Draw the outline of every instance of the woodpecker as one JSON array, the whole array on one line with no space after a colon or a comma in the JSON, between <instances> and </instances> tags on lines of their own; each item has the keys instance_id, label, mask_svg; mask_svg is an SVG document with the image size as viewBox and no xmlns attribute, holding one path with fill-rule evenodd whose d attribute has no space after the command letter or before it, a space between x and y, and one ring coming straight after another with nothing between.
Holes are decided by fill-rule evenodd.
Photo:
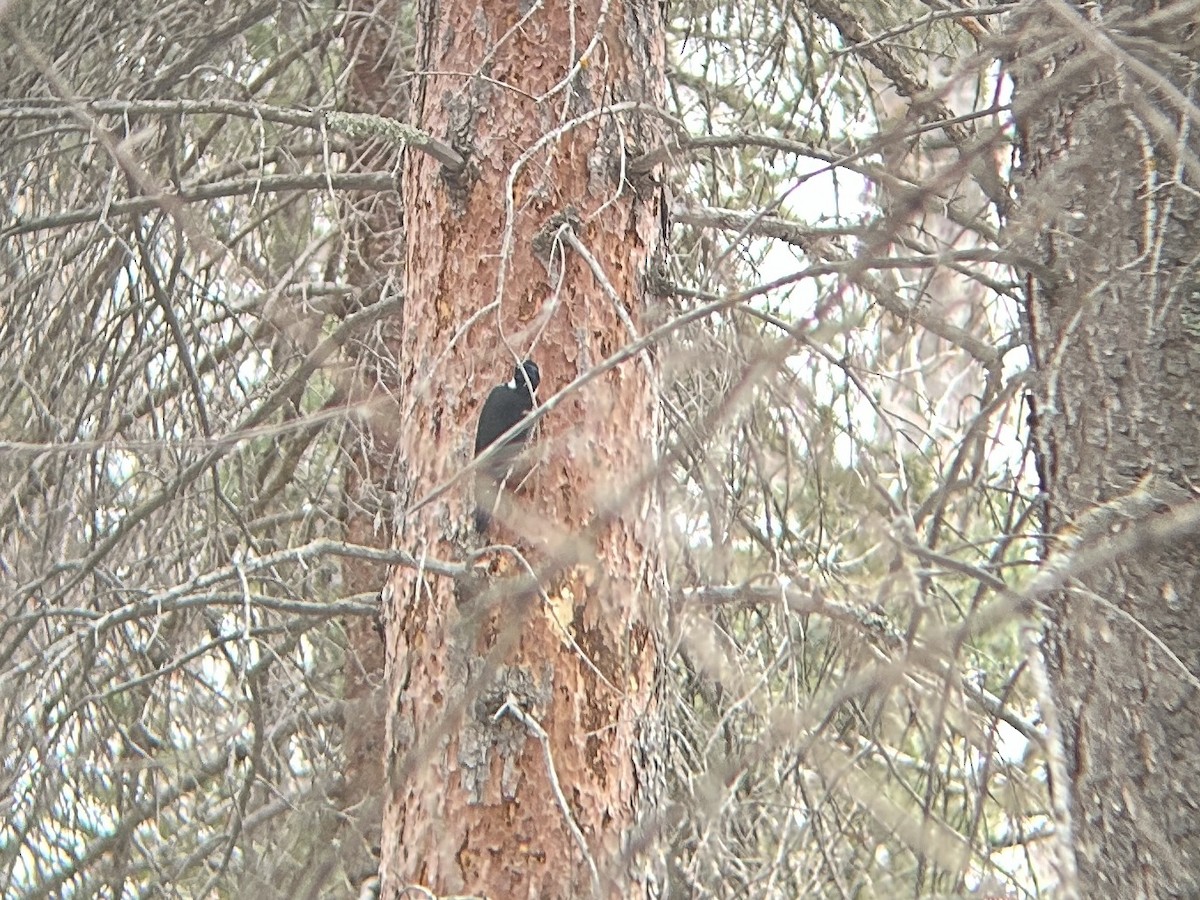
<instances>
[{"instance_id":1,"label":"woodpecker","mask_svg":"<svg viewBox=\"0 0 1200 900\"><path fill-rule=\"evenodd\" d=\"M513 382L499 385L492 389L481 409L476 434L474 455L478 457L514 426L532 410L536 391L540 382L540 373L537 365L530 359L515 367ZM498 448L476 477L476 507L474 518L476 531L482 534L487 530L500 486L508 479L523 448L530 436L532 425L508 437L502 448Z\"/></svg>"}]
</instances>

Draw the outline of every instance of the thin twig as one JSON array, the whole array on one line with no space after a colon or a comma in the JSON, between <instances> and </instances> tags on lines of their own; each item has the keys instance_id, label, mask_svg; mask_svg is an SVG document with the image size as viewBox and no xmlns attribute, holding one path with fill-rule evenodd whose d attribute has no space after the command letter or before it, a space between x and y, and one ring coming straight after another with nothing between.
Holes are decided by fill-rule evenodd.
<instances>
[{"instance_id":1,"label":"thin twig","mask_svg":"<svg viewBox=\"0 0 1200 900\"><path fill-rule=\"evenodd\" d=\"M584 837L574 818L561 787L556 771L548 734L536 720L522 709L511 694L493 716L493 721L499 721L505 714L513 717L538 739L542 747L547 770L548 780L563 817L588 866L592 880L594 896L599 899L602 895L600 878L597 866Z\"/></svg>"}]
</instances>

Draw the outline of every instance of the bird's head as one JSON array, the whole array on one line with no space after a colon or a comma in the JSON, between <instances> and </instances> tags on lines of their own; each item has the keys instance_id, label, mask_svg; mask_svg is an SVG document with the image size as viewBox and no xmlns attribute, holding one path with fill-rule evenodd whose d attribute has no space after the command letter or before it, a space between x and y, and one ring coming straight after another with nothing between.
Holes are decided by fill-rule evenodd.
<instances>
[{"instance_id":1,"label":"bird's head","mask_svg":"<svg viewBox=\"0 0 1200 900\"><path fill-rule=\"evenodd\" d=\"M531 360L526 360L514 368L514 388L519 389L524 388L527 380L530 391L537 391L540 381L540 372L538 366Z\"/></svg>"}]
</instances>

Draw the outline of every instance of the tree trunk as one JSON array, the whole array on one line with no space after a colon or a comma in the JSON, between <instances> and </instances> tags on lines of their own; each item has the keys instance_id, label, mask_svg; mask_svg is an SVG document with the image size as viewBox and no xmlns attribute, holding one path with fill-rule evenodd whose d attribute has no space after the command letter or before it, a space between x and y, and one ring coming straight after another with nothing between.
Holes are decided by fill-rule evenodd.
<instances>
[{"instance_id":1,"label":"tree trunk","mask_svg":"<svg viewBox=\"0 0 1200 900\"><path fill-rule=\"evenodd\" d=\"M350 462L345 479L346 504L343 513L346 540L352 544L389 549L395 540L393 500L398 436L396 399L401 391L394 359L400 347L401 320L397 316L343 349L354 366L347 378L347 404L356 411L343 432L343 451ZM344 672L343 776L338 797L340 830L335 834L346 867L357 885L377 867L385 780L385 656L379 620L355 618L345 622L347 651ZM394 24L400 4L392 0L348 0L342 38L347 49L349 77L348 111L406 118L409 109L407 92L397 88L407 71L398 58ZM348 243L347 282L354 286L358 305L378 303L399 291L398 246L403 243L402 208L397 193L349 195L343 208L343 232ZM361 140L352 147L350 170L381 171L399 164L397 148L377 138ZM379 563L347 558L343 565L345 593L352 596L378 592L386 575Z\"/></svg>"},{"instance_id":2,"label":"tree trunk","mask_svg":"<svg viewBox=\"0 0 1200 900\"><path fill-rule=\"evenodd\" d=\"M1200 892L1200 681L1200 619L1195 615L1200 586L1196 538L1179 532L1164 542L1147 533L1148 524L1195 496L1193 485L1200 476L1200 289L1194 267L1200 251L1196 125L1171 91L1190 93L1195 73L1163 48L1183 46L1187 18L1158 17L1162 34L1129 35L1159 3L1104 4L1108 22L1098 22L1093 5L1046 4L1016 23L1019 54L1014 101L1021 140L1021 216L1012 233L1047 273L1030 289L1027 312L1036 382L1031 419L1044 501L1046 554L1062 562L1139 528L1145 535L1140 553L1114 557L1075 580L1051 604L1044 648L1062 735L1066 794L1082 897L1184 897Z\"/></svg>"},{"instance_id":3,"label":"tree trunk","mask_svg":"<svg viewBox=\"0 0 1200 900\"><path fill-rule=\"evenodd\" d=\"M656 405L651 360L647 354L601 369L598 377L565 393L549 408L530 443L531 473L520 490L507 492L487 539L507 546L469 557L483 543L472 529L471 477L456 478L472 460L475 418L491 387L512 377L514 363L528 356L540 365L542 404L644 331L645 272L660 244L659 196L649 179L627 181L627 159L662 142L656 121L632 104L659 105L663 81L662 26L658 4L641 0L528 6L490 1L480 4L422 2L415 124L453 145L469 162L461 172L446 171L428 154L408 152L404 172L407 247L398 541L417 558L467 563L472 575L452 579L429 572L398 571L384 613L388 649L389 779L383 830L383 897L397 897L411 884L442 894L476 894L495 898L630 895L632 887L638 816L656 780L640 761L655 758L660 737L653 701L658 655L656 509L638 478L654 461Z\"/></svg>"}]
</instances>

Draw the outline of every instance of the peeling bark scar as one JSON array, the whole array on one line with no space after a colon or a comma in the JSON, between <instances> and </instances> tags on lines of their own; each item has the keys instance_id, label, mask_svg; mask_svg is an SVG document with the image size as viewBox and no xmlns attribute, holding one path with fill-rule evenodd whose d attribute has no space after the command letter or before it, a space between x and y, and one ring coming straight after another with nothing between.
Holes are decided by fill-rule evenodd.
<instances>
[{"instance_id":1,"label":"peeling bark scar","mask_svg":"<svg viewBox=\"0 0 1200 900\"><path fill-rule=\"evenodd\" d=\"M513 716L497 714L506 706L514 705L530 715L546 707L551 699L549 674L544 672L539 680L527 668L512 666L498 672L492 684L482 690L476 699L471 720L465 724L460 736L458 758L461 785L472 805L485 804L495 754L499 754L501 765L498 788L501 799L505 802L515 801L523 773L518 764L529 735L527 728Z\"/></svg>"},{"instance_id":2,"label":"peeling bark scar","mask_svg":"<svg viewBox=\"0 0 1200 900\"><path fill-rule=\"evenodd\" d=\"M485 574L474 569L469 569L464 573L454 579L454 594L457 606L461 609L472 605L484 592L490 583L490 579Z\"/></svg>"},{"instance_id":3,"label":"peeling bark scar","mask_svg":"<svg viewBox=\"0 0 1200 900\"><path fill-rule=\"evenodd\" d=\"M582 220L576 208L572 205L568 205L563 210L550 216L532 239L532 248L537 258L549 267L552 263L554 252L554 247L557 242L560 230L565 227L569 228L577 234L582 230L583 225Z\"/></svg>"}]
</instances>

